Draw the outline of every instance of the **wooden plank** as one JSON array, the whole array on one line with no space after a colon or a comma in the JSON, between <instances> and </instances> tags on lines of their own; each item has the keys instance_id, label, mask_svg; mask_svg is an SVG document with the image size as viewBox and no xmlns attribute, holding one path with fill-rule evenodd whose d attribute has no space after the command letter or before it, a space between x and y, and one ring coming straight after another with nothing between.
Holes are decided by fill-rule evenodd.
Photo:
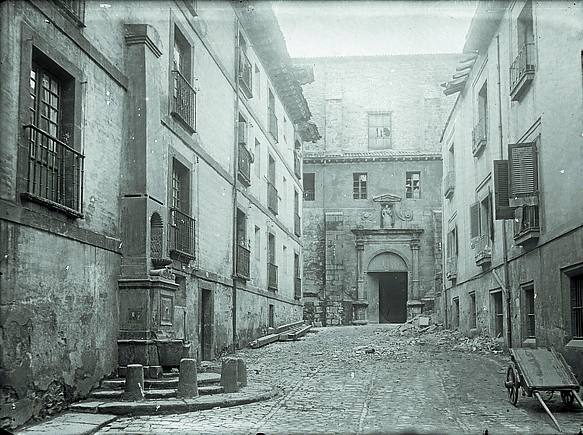
<instances>
[{"instance_id":1,"label":"wooden plank","mask_svg":"<svg viewBox=\"0 0 583 435\"><path fill-rule=\"evenodd\" d=\"M561 359L551 350L542 348L532 349L520 348L522 349L512 349L512 353L519 367L525 382L527 388L537 390L569 388L578 389L579 385Z\"/></svg>"}]
</instances>

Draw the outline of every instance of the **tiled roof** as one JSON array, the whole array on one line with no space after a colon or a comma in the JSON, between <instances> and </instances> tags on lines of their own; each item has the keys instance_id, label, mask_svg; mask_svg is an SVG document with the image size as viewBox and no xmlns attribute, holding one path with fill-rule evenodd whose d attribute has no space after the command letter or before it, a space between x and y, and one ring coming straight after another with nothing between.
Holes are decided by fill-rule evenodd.
<instances>
[{"instance_id":1,"label":"tiled roof","mask_svg":"<svg viewBox=\"0 0 583 435\"><path fill-rule=\"evenodd\" d=\"M303 157L304 161L372 161L395 160L430 160L441 159L441 153L438 151L407 149L402 149L398 150L387 150L377 151L355 152L306 152Z\"/></svg>"}]
</instances>

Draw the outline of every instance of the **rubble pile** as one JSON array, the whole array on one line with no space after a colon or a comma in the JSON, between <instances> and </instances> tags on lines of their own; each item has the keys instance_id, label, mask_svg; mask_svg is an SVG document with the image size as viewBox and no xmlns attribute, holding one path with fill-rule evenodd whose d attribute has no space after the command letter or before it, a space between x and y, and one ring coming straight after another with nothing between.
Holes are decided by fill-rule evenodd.
<instances>
[{"instance_id":1,"label":"rubble pile","mask_svg":"<svg viewBox=\"0 0 583 435\"><path fill-rule=\"evenodd\" d=\"M502 344L498 339L483 335L478 335L474 337L468 337L456 330L445 329L442 324L430 324L430 318L422 316L416 316L394 330L393 334L408 338L407 343L413 345L430 345L444 347L457 351L466 352L492 353L496 354L503 353Z\"/></svg>"}]
</instances>

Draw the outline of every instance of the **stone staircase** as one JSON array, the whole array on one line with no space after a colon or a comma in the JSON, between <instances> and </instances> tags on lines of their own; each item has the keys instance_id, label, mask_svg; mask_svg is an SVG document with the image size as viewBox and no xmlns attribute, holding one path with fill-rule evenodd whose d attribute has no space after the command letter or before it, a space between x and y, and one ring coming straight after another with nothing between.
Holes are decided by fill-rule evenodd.
<instances>
[{"instance_id":1,"label":"stone staircase","mask_svg":"<svg viewBox=\"0 0 583 435\"><path fill-rule=\"evenodd\" d=\"M144 398L149 399L159 399L172 398L176 397L176 390L178 386L178 372L163 373L161 379L144 379ZM125 385L125 378L115 378L102 380L99 388L90 393L89 398L100 400L115 400L122 399ZM210 372L197 373L198 394L203 395L220 394L224 392L223 388L220 384L221 374Z\"/></svg>"}]
</instances>

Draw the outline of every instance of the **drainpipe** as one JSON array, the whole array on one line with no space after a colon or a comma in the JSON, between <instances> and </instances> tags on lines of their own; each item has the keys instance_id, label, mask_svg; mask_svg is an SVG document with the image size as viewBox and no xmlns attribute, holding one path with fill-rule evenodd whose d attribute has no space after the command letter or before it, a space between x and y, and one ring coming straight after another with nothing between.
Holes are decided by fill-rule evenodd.
<instances>
[{"instance_id":1,"label":"drainpipe","mask_svg":"<svg viewBox=\"0 0 583 435\"><path fill-rule=\"evenodd\" d=\"M507 238L507 230L506 221L503 219L502 224L503 260L504 280L504 289L506 293L507 331L508 348L512 348L512 306L511 291L509 279L508 253ZM500 158L503 159L503 138L502 115L501 79L500 62L500 44L499 35L496 36L497 48L497 74L498 96L498 100L499 122L498 126L499 134Z\"/></svg>"},{"instance_id":2,"label":"drainpipe","mask_svg":"<svg viewBox=\"0 0 583 435\"><path fill-rule=\"evenodd\" d=\"M238 126L239 116L239 104L240 100L239 93L240 57L240 44L239 40L240 26L239 20L235 16L235 46L236 50L235 59L235 88L236 94L234 110L234 130L233 171L232 200L232 208L233 212L232 223L232 256L233 260L232 267L232 280L233 284L232 291L232 324L233 334L232 351L235 352L237 345L237 303L237 244L237 200L238 166L238 156L239 130Z\"/></svg>"}]
</instances>

